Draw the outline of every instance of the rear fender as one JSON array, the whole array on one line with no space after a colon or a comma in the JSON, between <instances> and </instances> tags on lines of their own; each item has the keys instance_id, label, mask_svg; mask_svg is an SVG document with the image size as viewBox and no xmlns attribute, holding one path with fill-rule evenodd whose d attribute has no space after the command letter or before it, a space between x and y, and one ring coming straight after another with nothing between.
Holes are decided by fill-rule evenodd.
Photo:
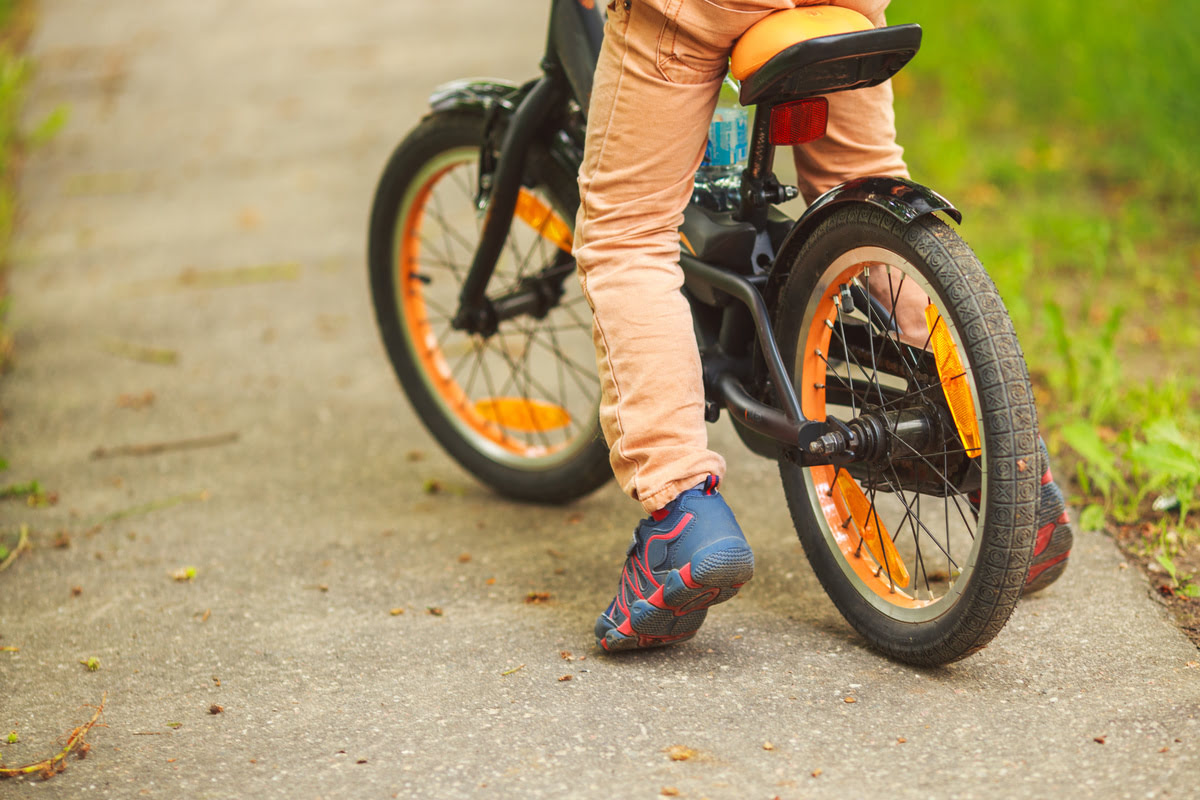
<instances>
[{"instance_id":1,"label":"rear fender","mask_svg":"<svg viewBox=\"0 0 1200 800\"><path fill-rule=\"evenodd\" d=\"M868 177L843 183L817 198L797 221L779 248L766 291L768 307L772 306L801 250L811 234L822 221L837 208L847 203L863 203L883 209L906 225L926 215L941 211L960 224L963 216L949 201L929 188L905 179L886 177Z\"/></svg>"}]
</instances>

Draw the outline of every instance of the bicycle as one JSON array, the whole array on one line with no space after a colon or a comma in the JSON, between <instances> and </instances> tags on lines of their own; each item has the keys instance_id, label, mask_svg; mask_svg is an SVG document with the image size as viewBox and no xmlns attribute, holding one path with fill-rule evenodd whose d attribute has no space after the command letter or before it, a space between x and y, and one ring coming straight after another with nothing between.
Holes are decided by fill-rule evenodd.
<instances>
[{"instance_id":1,"label":"bicycle","mask_svg":"<svg viewBox=\"0 0 1200 800\"><path fill-rule=\"evenodd\" d=\"M740 101L755 108L749 160L732 210L709 187L699 186L681 229L681 264L703 362L707 419L715 422L724 408L749 450L778 462L790 516L815 575L843 615L871 645L895 659L926 666L960 659L984 647L1005 624L1020 597L1034 543L1037 419L1025 363L1008 315L984 268L944 218L961 223L959 210L934 191L907 180L879 177L850 181L822 195L794 221L774 207L796 195L772 174L773 149L823 133L821 95L886 81L918 52L921 27L900 25L787 42L740 84ZM576 280L571 252L586 105L604 22L590 0L552 0L542 74L525 85L462 79L435 90L428 115L396 148L379 181L369 226L369 274L377 321L393 368L421 420L452 457L484 483L512 499L559 504L585 495L612 478L596 415L599 395L588 307ZM906 281L913 281L929 296L924 331L901 330L890 309Z\"/></svg>"}]
</instances>

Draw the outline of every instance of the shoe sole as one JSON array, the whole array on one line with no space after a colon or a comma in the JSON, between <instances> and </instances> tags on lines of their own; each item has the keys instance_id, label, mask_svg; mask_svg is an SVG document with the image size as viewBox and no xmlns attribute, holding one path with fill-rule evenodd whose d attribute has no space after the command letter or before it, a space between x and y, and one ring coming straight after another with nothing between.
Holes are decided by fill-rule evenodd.
<instances>
[{"instance_id":1,"label":"shoe sole","mask_svg":"<svg viewBox=\"0 0 1200 800\"><path fill-rule=\"evenodd\" d=\"M603 648L610 651L670 645L690 639L704 622L709 608L732 598L753 575L754 555L742 539L715 542L694 555L690 562L677 570L672 570L659 588L649 597L632 603L628 623L608 629L600 643Z\"/></svg>"}]
</instances>

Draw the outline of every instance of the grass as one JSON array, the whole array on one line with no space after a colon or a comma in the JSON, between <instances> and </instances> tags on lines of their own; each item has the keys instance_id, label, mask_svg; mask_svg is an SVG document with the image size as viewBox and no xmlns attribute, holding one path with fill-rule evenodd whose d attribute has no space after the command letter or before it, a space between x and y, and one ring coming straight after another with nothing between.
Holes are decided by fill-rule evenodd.
<instances>
[{"instance_id":1,"label":"grass","mask_svg":"<svg viewBox=\"0 0 1200 800\"><path fill-rule=\"evenodd\" d=\"M1200 301L1200 102L1200 30L1187 0L1067 0L1052 4L1022 0L998 4L954 4L941 0L908 0L890 7L889 23L920 22L925 32L922 52L896 79L898 125L914 177L958 202L966 217L962 230L994 277L1019 331L1038 397L1042 427L1063 478L1064 466L1085 528L1109 527L1147 564L1157 564L1182 591L1195 585L1179 563L1199 562L1200 516L1195 513L1200 475L1200 383L1200 319L1194 311Z\"/></svg>"},{"instance_id":2,"label":"grass","mask_svg":"<svg viewBox=\"0 0 1200 800\"><path fill-rule=\"evenodd\" d=\"M0 0L0 372L8 366L12 351L12 338L4 324L9 305L5 274L8 264L9 248L16 212L14 185L23 145L27 139L20 130L20 111L29 70L28 62L21 54L32 28L34 19L32 3L25 0ZM52 128L62 122L46 122L31 138L45 138L53 134Z\"/></svg>"},{"instance_id":3,"label":"grass","mask_svg":"<svg viewBox=\"0 0 1200 800\"><path fill-rule=\"evenodd\" d=\"M65 119L61 113L41 125L31 135L24 135L20 126L20 112L29 71L28 63L21 54L34 22L33 4L27 0L0 0L0 374L9 367L12 356L12 336L5 324L9 305L6 282L10 242L16 215L15 178L25 145L49 138ZM28 542L25 531L0 530L0 564L6 567ZM9 496L22 487L8 487L0 491L0 497ZM0 471L7 469L7 462L0 457Z\"/></svg>"}]
</instances>

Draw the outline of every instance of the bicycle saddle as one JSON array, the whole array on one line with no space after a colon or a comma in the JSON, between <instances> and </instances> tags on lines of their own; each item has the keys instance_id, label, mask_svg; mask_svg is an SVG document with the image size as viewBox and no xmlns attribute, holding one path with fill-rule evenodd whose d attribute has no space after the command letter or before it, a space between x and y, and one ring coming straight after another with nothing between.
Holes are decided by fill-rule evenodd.
<instances>
[{"instance_id":1,"label":"bicycle saddle","mask_svg":"<svg viewBox=\"0 0 1200 800\"><path fill-rule=\"evenodd\" d=\"M921 27L914 24L874 28L866 17L850 9L836 6L806 6L773 13L751 27L738 41L732 53L732 74L742 82L740 99L743 106L764 102L776 103L878 84L888 79L915 55L921 44Z\"/></svg>"}]
</instances>

